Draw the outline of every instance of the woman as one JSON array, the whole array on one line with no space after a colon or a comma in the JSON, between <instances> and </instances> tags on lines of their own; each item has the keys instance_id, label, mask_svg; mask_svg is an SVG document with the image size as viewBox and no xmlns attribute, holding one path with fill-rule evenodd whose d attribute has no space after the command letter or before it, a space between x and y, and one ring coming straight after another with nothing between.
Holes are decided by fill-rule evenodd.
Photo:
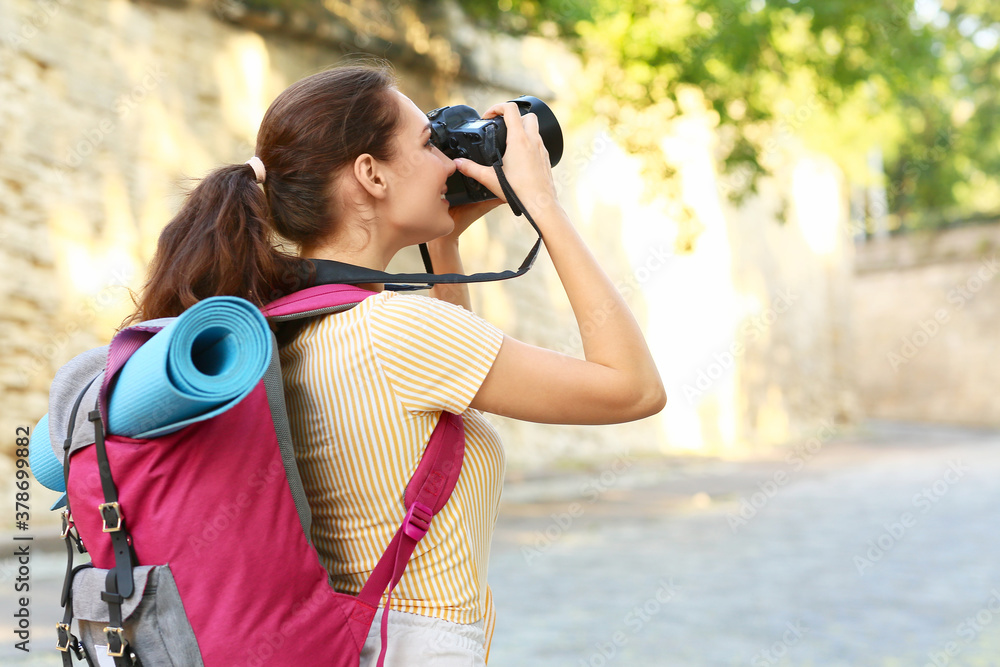
<instances>
[{"instance_id":1,"label":"woman","mask_svg":"<svg viewBox=\"0 0 1000 667\"><path fill-rule=\"evenodd\" d=\"M584 361L514 340L472 313L467 286L435 286L430 297L396 294L371 284L372 296L353 309L310 322L282 350L281 359L297 459L313 513L312 538L337 590L357 594L403 517L401 496L442 410L464 414L466 434L465 460L455 491L414 554L391 600L388 664L485 664L493 626L493 607L486 579L490 543L502 485L504 456L499 437L480 412L545 423L602 424L624 422L656 414L666 402L664 390L639 327L624 302L576 232L557 199L548 158L534 115L521 116L513 103L492 106L484 117L502 116L509 130L503 171L537 223L580 326ZM437 272L463 272L458 240L471 223L504 200L492 168L447 157L431 144L426 116L397 87L386 68L349 65L304 78L281 93L266 112L258 135L255 160L217 170L201 182L163 234L135 318L174 316L203 298L223 294L241 296L261 305L298 287L306 258L328 259L380 270L404 247L426 241ZM456 169L486 185L501 199L451 208L445 198L446 180ZM378 617L361 656L363 665L379 656ZM273 248L274 233L299 246L298 258Z\"/></svg>"}]
</instances>

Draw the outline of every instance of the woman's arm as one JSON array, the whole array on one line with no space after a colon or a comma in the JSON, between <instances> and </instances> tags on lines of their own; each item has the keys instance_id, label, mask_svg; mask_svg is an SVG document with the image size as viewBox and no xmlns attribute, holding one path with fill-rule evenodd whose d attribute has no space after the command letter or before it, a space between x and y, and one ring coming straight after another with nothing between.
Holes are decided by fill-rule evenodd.
<instances>
[{"instance_id":1,"label":"woman's arm","mask_svg":"<svg viewBox=\"0 0 1000 667\"><path fill-rule=\"evenodd\" d=\"M459 251L458 239L444 238L428 242L428 249L435 274L452 273L465 273ZM429 294L433 297L460 306L468 310L472 311L470 292L467 284L439 284L433 286Z\"/></svg>"},{"instance_id":2,"label":"woman's arm","mask_svg":"<svg viewBox=\"0 0 1000 667\"><path fill-rule=\"evenodd\" d=\"M454 273L465 273L459 250L459 237L470 225L490 211L502 204L501 200L495 199L450 207L449 213L454 223L454 230L449 234L426 243L435 274ZM438 284L431 289L431 296L465 308L472 312L470 292L467 284Z\"/></svg>"},{"instance_id":3,"label":"woman's arm","mask_svg":"<svg viewBox=\"0 0 1000 667\"><path fill-rule=\"evenodd\" d=\"M556 197L548 156L538 132L537 119L531 114L522 117L513 102L492 108L486 115L503 115L508 128L508 146L504 156L504 173L541 230L546 247L565 290L580 329L585 359L581 360L505 337L497 358L471 405L477 409L528 421L552 423L597 424L625 422L655 414L664 408L667 396L642 333L632 313L577 232ZM483 183L499 196L503 196L493 169L460 159L459 170Z\"/></svg>"}]
</instances>

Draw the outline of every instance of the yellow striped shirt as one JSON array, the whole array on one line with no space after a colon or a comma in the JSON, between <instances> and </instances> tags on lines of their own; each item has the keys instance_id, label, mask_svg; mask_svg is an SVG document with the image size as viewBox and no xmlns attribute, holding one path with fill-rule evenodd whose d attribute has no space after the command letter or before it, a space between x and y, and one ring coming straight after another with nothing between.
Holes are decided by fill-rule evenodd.
<instances>
[{"instance_id":1,"label":"yellow striped shirt","mask_svg":"<svg viewBox=\"0 0 1000 667\"><path fill-rule=\"evenodd\" d=\"M466 624L484 620L488 650L494 624L492 597L486 583L489 551L501 493L505 456L498 434L478 411L468 408L500 349L502 332L463 308L433 298L385 291L367 299L353 309L311 321L281 353L288 413L300 472L313 514L312 538L337 590L357 595L404 518L403 494L443 409L464 416L466 442L463 467L454 492L415 551L392 598L390 608Z\"/></svg>"}]
</instances>

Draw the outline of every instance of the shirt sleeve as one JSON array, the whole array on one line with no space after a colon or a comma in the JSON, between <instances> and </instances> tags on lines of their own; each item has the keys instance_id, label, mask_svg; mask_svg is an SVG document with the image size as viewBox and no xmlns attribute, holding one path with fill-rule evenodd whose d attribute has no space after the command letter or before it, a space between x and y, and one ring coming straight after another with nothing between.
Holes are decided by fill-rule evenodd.
<instances>
[{"instance_id":1,"label":"shirt sleeve","mask_svg":"<svg viewBox=\"0 0 1000 667\"><path fill-rule=\"evenodd\" d=\"M502 343L503 335L499 329L464 308L430 297L389 293L382 302L373 307L368 319L369 330L376 358L398 398L409 412L437 412L443 410L459 415L467 409L493 364Z\"/></svg>"}]
</instances>

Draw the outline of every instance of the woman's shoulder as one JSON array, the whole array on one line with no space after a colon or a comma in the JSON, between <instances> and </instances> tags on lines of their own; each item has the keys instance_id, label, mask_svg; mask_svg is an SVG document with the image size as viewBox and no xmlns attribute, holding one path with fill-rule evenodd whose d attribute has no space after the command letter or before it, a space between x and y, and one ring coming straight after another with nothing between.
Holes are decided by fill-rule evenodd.
<instances>
[{"instance_id":1,"label":"woman's shoulder","mask_svg":"<svg viewBox=\"0 0 1000 667\"><path fill-rule=\"evenodd\" d=\"M476 314L458 305L429 296L419 294L384 292L368 299L371 303L364 317L373 333L405 330L412 331L422 331L435 336L449 338L457 337L462 338L471 336L502 337L502 333L494 326Z\"/></svg>"},{"instance_id":2,"label":"woman's shoulder","mask_svg":"<svg viewBox=\"0 0 1000 667\"><path fill-rule=\"evenodd\" d=\"M418 318L433 315L447 315L451 317L480 319L477 315L460 306L423 294L393 292L388 289L366 300L371 302L367 313L376 317L389 317Z\"/></svg>"}]
</instances>

